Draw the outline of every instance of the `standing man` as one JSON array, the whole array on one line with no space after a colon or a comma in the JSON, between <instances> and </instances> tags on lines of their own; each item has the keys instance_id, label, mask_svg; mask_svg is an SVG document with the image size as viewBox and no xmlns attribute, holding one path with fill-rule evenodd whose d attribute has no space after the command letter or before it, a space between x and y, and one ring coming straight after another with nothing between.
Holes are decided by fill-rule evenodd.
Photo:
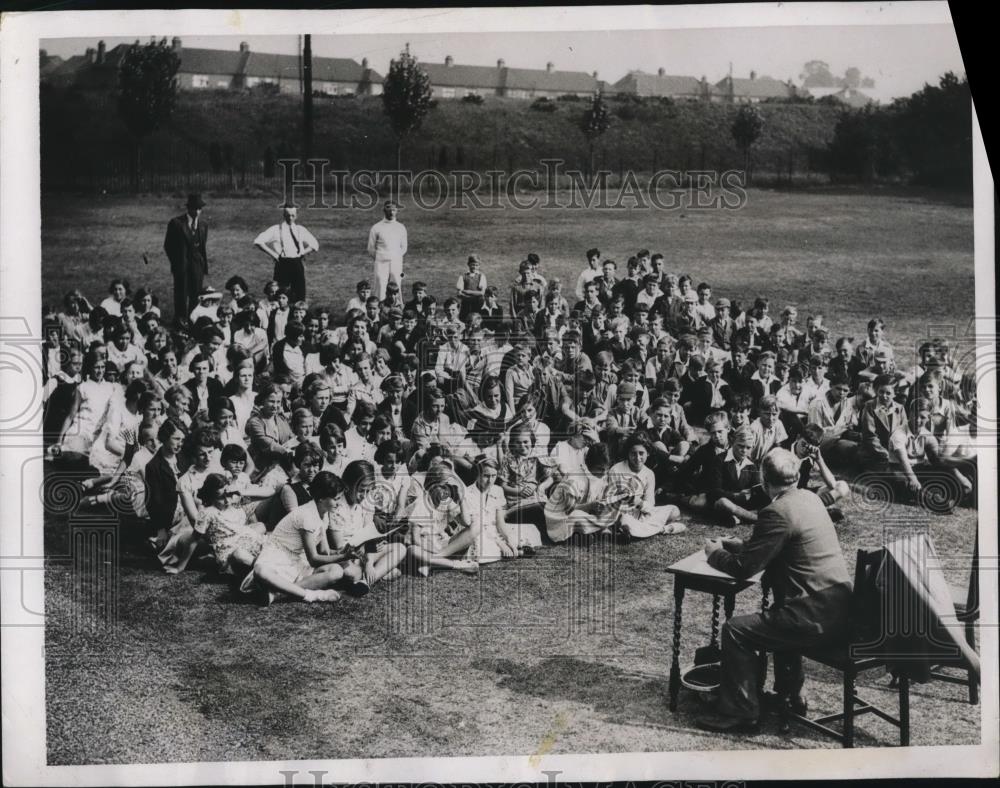
<instances>
[{"instance_id":1,"label":"standing man","mask_svg":"<svg viewBox=\"0 0 1000 788\"><path fill-rule=\"evenodd\" d=\"M377 295L380 301L386 298L386 286L390 279L394 279L401 289L403 274L402 269L403 257L407 251L407 232L405 226L396 220L398 205L390 200L386 200L383 207L385 218L372 226L369 236L367 250L374 263L374 295Z\"/></svg>"},{"instance_id":2,"label":"standing man","mask_svg":"<svg viewBox=\"0 0 1000 788\"><path fill-rule=\"evenodd\" d=\"M174 323L179 326L186 324L188 316L198 304L198 295L202 287L204 277L207 273L207 224L199 218L205 205L200 194L190 194L187 199L186 213L169 220L165 237L164 249L168 257L174 282Z\"/></svg>"},{"instance_id":3,"label":"standing man","mask_svg":"<svg viewBox=\"0 0 1000 788\"><path fill-rule=\"evenodd\" d=\"M774 654L774 681L777 694L790 696L793 711L804 715L807 703L801 693L804 680L800 651L835 644L847 636L851 583L834 526L820 497L808 490L798 488L800 465L798 458L786 449L771 450L761 462L762 482L771 503L760 511L748 542L736 539L708 540L705 549L709 566L743 580L765 569L775 594L775 604L765 612L733 617L723 625L721 635L721 684L716 712L697 718L698 728L719 732L754 732L759 728L761 683L759 649Z\"/></svg>"},{"instance_id":4,"label":"standing man","mask_svg":"<svg viewBox=\"0 0 1000 788\"><path fill-rule=\"evenodd\" d=\"M255 238L254 245L274 260L275 264L273 278L283 287L289 289L289 299L292 303L305 300L306 292L303 258L309 253L318 251L318 243L313 235L304 227L297 225L297 207L287 203L283 208L283 221L268 228Z\"/></svg>"}]
</instances>

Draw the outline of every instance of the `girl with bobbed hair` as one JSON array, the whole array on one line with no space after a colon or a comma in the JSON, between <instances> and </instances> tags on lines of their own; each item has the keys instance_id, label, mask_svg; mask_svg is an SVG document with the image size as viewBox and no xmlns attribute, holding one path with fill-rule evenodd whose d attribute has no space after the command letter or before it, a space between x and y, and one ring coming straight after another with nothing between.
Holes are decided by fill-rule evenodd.
<instances>
[{"instance_id":1,"label":"girl with bobbed hair","mask_svg":"<svg viewBox=\"0 0 1000 788\"><path fill-rule=\"evenodd\" d=\"M348 555L329 550L325 532L327 517L338 504L345 488L340 479L328 472L319 472L310 485L310 501L287 514L267 537L252 570L243 581L240 589L248 593L256 591L260 602L266 606L271 604L279 593L304 602L331 602L339 600L340 594L332 588L344 575L340 564Z\"/></svg>"},{"instance_id":2,"label":"girl with bobbed hair","mask_svg":"<svg viewBox=\"0 0 1000 788\"><path fill-rule=\"evenodd\" d=\"M378 530L375 520L378 491L374 465L364 460L351 462L345 469L342 480L344 490L328 518L327 537L333 550L345 554L346 558L341 564L345 578L351 581L348 593L359 597L367 594L373 584L384 577L398 577L400 573L397 568L407 555L403 544L379 538L365 539L365 534L376 534Z\"/></svg>"},{"instance_id":3,"label":"girl with bobbed hair","mask_svg":"<svg viewBox=\"0 0 1000 788\"><path fill-rule=\"evenodd\" d=\"M464 558L479 534L482 524L471 521L464 508L464 486L455 473L449 461L437 461L426 472L423 495L416 498L407 510L405 516L409 523L408 539L409 543L408 552L409 560L419 574L428 576L432 568L452 569L471 574L478 572L478 561Z\"/></svg>"},{"instance_id":4,"label":"girl with bobbed hair","mask_svg":"<svg viewBox=\"0 0 1000 788\"><path fill-rule=\"evenodd\" d=\"M109 296L104 299L100 305L108 314L116 317L120 317L122 313L122 302L130 295L130 288L127 279L116 278L111 281L109 288Z\"/></svg>"},{"instance_id":5,"label":"girl with bobbed hair","mask_svg":"<svg viewBox=\"0 0 1000 788\"><path fill-rule=\"evenodd\" d=\"M93 351L89 351L84 358L82 373L83 380L76 388L75 396L61 429L55 455L69 461L82 461L88 459L92 447L103 425L106 415L115 393L119 389L116 384L104 380L106 361L103 356Z\"/></svg>"}]
</instances>

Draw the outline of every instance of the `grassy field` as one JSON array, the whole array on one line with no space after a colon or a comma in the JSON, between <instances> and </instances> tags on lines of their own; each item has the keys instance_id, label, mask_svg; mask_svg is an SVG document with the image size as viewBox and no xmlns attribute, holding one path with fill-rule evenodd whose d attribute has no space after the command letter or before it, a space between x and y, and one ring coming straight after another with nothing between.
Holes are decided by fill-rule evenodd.
<instances>
[{"instance_id":1,"label":"grassy field","mask_svg":"<svg viewBox=\"0 0 1000 788\"><path fill-rule=\"evenodd\" d=\"M408 578L376 588L369 597L330 606L279 604L265 610L235 600L228 587L197 571L166 577L141 550L97 554L96 577L82 572L71 546L83 521L54 514L46 521L47 703L50 764L321 758L556 753L832 747L801 728L784 737L770 719L756 738L702 734L692 724L700 705L686 693L676 715L665 708L673 610L670 579L663 569L723 529L691 518L687 534L621 547L547 548L537 558L489 566L476 578L441 575L424 582ZM526 252L538 252L544 273L574 283L585 249L594 245L621 261L642 246L665 253L669 268L711 283L716 294L741 299L767 294L777 308L793 302L803 315L822 311L834 335L862 336L867 319L879 313L887 322L889 338L905 358L934 326L955 326L961 335L973 311L972 208L915 197L751 191L746 209L733 212L423 212L408 206L402 216L411 236L406 275L428 281L434 293L448 293L467 254L477 251L492 282L507 283ZM43 198L43 293L52 305L72 286L99 298L110 277L125 274L134 286L152 286L169 308L170 286L167 263L160 250L165 221L180 210L182 198ZM948 565L949 581L964 586L977 518L974 509L939 517L899 502L883 507L859 492L844 508L848 519L838 528L850 568L857 548L878 546L885 527L928 531ZM369 273L363 246L374 213L302 210L299 216L323 246L307 273L312 300L342 309L357 279ZM277 219L276 198L214 200L208 195L210 282L217 287L238 271L256 288L270 275L270 264L251 247L253 235ZM913 688L913 744L965 744L978 742L980 708L967 705L961 687L936 683ZM684 663L709 636L710 602L693 593L685 604ZM839 675L809 665L807 689L816 710L836 711L840 700ZM103 578L113 578L115 613L96 626L85 610ZM883 746L896 741L892 726L866 715L858 725L858 746ZM893 708L886 677L872 674L860 682L863 696ZM757 610L760 595L751 589L738 600L737 612Z\"/></svg>"}]
</instances>

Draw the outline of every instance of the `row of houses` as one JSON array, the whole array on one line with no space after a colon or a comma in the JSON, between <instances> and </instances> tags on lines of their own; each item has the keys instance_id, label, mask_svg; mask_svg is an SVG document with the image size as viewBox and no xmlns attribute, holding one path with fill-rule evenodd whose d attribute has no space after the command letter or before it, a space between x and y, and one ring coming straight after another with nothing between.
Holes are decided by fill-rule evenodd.
<instances>
[{"instance_id":1,"label":"row of houses","mask_svg":"<svg viewBox=\"0 0 1000 788\"><path fill-rule=\"evenodd\" d=\"M282 93L302 93L302 58L295 55L252 52L246 42L241 43L238 50L223 50L183 47L181 39L175 36L170 44L181 60L177 76L180 90L224 89L229 90L250 89L264 85L272 85ZM58 86L76 85L87 88L109 87L114 85L121 58L131 45L121 44L107 50L103 40L94 48L88 48L84 54L64 60L58 57L50 57L43 49L40 54L40 81ZM366 58L361 63L349 58L314 57L312 61L312 85L314 91L332 95L342 94L377 95L381 93L383 76L369 66Z\"/></svg>"},{"instance_id":2,"label":"row of houses","mask_svg":"<svg viewBox=\"0 0 1000 788\"><path fill-rule=\"evenodd\" d=\"M456 64L450 55L441 63L420 63L429 76L435 98L460 98L471 95L498 96L518 99L553 98L568 95L587 97L600 90L606 93L722 103L750 103L815 94L810 90L751 71L748 79L728 75L715 83L689 76L669 75L661 67L655 75L634 69L612 85L599 79L598 73L557 70L551 61L544 69L509 68L501 58L494 67ZM171 45L180 57L179 86L185 90L213 89L242 90L270 84L283 93L300 93L303 88L303 63L300 56L252 52L245 41L235 51L183 47L181 39L174 37ZM113 85L118 65L129 45L121 44L107 51L103 40L95 48L65 60L41 51L41 81L63 86L105 87ZM367 59L312 57L312 90L329 95L378 95L382 92L383 76L370 67ZM869 95L855 89L824 90L853 107L871 102Z\"/></svg>"}]
</instances>

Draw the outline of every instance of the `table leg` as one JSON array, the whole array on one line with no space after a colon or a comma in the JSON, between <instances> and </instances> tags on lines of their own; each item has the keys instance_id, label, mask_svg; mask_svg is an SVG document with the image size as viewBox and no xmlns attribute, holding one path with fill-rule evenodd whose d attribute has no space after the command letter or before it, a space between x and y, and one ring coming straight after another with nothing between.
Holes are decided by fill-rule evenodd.
<instances>
[{"instance_id":1,"label":"table leg","mask_svg":"<svg viewBox=\"0 0 1000 788\"><path fill-rule=\"evenodd\" d=\"M714 647L718 647L719 643L718 639L719 631L720 605L721 601L720 596L717 594L713 596L712 606L711 633L710 644Z\"/></svg>"},{"instance_id":2,"label":"table leg","mask_svg":"<svg viewBox=\"0 0 1000 788\"><path fill-rule=\"evenodd\" d=\"M679 661L682 617L682 607L685 590L684 583L676 576L674 582L674 612L672 650L671 666L669 680L669 710L672 712L676 711L680 685L680 665Z\"/></svg>"}]
</instances>

